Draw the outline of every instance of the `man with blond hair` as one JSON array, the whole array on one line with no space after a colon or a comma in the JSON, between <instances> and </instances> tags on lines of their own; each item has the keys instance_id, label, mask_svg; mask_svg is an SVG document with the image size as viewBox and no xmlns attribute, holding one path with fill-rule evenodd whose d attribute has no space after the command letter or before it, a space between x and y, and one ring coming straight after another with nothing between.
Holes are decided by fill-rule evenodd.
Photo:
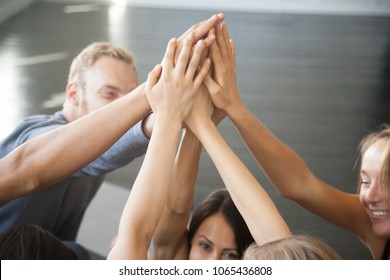
<instances>
[{"instance_id":1,"label":"man with blond hair","mask_svg":"<svg viewBox=\"0 0 390 280\"><path fill-rule=\"evenodd\" d=\"M104 174L124 166L145 153L148 145L152 127L152 119L148 115L150 108L145 98L142 86L138 87L137 76L132 55L122 47L105 42L95 42L85 48L72 62L66 88L66 100L62 110L52 115L37 115L28 117L20 122L14 131L0 143L0 159L25 142L38 136L75 121L88 114L99 109L112 102L130 94L137 107L133 106L128 110L134 110L137 121L115 144L94 161L64 180L32 195L26 196L13 200L0 208L0 233L12 227L28 224L35 224L49 231L62 240L74 243L85 211L104 179ZM88 258L85 251L78 257ZM74 150L79 145L75 141Z\"/></svg>"}]
</instances>

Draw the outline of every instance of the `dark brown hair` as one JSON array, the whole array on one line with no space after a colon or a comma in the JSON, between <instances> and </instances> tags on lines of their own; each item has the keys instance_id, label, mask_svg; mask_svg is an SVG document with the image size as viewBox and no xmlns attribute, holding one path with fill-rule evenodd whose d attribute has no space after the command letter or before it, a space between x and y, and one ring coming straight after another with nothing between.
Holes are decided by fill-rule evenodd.
<instances>
[{"instance_id":1,"label":"dark brown hair","mask_svg":"<svg viewBox=\"0 0 390 280\"><path fill-rule=\"evenodd\" d=\"M209 217L217 213L221 213L233 230L235 237L235 241L239 256L237 257L241 258L245 250L254 240L243 218L234 204L230 195L226 189L220 189L213 192L207 196L195 210L192 217L189 227L188 235L189 245L190 246L193 238L202 223Z\"/></svg>"},{"instance_id":2,"label":"dark brown hair","mask_svg":"<svg viewBox=\"0 0 390 280\"><path fill-rule=\"evenodd\" d=\"M64 244L56 237L48 231L34 225L26 225L24 226L14 227L0 234L0 260L64 260L71 259L76 260L77 258L74 252Z\"/></svg>"}]
</instances>

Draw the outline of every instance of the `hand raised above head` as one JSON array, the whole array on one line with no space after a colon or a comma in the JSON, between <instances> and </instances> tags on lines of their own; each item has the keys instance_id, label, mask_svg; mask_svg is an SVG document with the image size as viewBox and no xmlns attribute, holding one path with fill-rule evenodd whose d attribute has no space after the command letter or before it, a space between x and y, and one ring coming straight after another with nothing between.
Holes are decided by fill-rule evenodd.
<instances>
[{"instance_id":1,"label":"hand raised above head","mask_svg":"<svg viewBox=\"0 0 390 280\"><path fill-rule=\"evenodd\" d=\"M199 40L203 39L206 49L211 45L215 38L214 34L209 31L222 22L224 18L224 13L220 13L212 16L208 19L201 22L197 23L192 26L187 30L177 39L178 43L178 48L179 52L183 48L184 44L186 38L191 34L193 35L195 41L199 41ZM178 54L176 53L174 63L176 63L178 58Z\"/></svg>"},{"instance_id":2,"label":"hand raised above head","mask_svg":"<svg viewBox=\"0 0 390 280\"><path fill-rule=\"evenodd\" d=\"M201 124L205 121L211 120L211 114L212 116L214 106L211 100L208 92L206 87L203 84L199 89L192 110L189 114L185 120L186 125L194 132L199 128Z\"/></svg>"},{"instance_id":3,"label":"hand raised above head","mask_svg":"<svg viewBox=\"0 0 390 280\"><path fill-rule=\"evenodd\" d=\"M197 71L202 53L204 49L204 44L203 39L195 43L194 38L191 34L185 39L183 49L178 49L178 44L176 38L169 41L166 52L162 61L162 65L157 67L149 74L145 89L146 94L152 109L156 116L159 114L165 114L173 120L178 119L181 123L192 109L196 94L206 75L210 65L210 61L206 60L200 67L199 71ZM174 55L178 55L177 65L174 65ZM193 56L190 55L193 49Z\"/></svg>"},{"instance_id":4,"label":"hand raised above head","mask_svg":"<svg viewBox=\"0 0 390 280\"><path fill-rule=\"evenodd\" d=\"M226 112L235 105L241 103L236 81L236 71L235 50L234 41L229 39L227 28L228 27L224 24L215 28L216 39L210 48L210 54L213 64L213 71L212 76L207 76L204 82L216 107L225 111Z\"/></svg>"}]
</instances>

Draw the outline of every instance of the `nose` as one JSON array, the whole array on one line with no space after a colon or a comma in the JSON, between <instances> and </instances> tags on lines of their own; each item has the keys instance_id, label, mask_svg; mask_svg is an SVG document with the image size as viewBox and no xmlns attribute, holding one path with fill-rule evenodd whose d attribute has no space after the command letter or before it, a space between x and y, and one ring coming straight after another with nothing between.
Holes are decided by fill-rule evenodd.
<instances>
[{"instance_id":1,"label":"nose","mask_svg":"<svg viewBox=\"0 0 390 280\"><path fill-rule=\"evenodd\" d=\"M366 201L370 203L375 203L380 201L382 197L380 187L378 183L376 182L372 182L370 187L367 191L365 197L366 197Z\"/></svg>"},{"instance_id":2,"label":"nose","mask_svg":"<svg viewBox=\"0 0 390 280\"><path fill-rule=\"evenodd\" d=\"M208 260L222 260L221 254L215 250L214 250L212 254L210 254Z\"/></svg>"}]
</instances>

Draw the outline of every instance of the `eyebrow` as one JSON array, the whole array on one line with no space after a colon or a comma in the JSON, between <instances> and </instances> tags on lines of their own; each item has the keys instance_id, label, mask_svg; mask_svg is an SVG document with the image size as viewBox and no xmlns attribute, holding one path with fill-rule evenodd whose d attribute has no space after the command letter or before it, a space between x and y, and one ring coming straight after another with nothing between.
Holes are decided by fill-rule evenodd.
<instances>
[{"instance_id":1,"label":"eyebrow","mask_svg":"<svg viewBox=\"0 0 390 280\"><path fill-rule=\"evenodd\" d=\"M224 248L223 251L234 251L238 252L238 249L236 248ZM201 237L205 239L210 243L213 245L215 244L205 236L203 235L198 236Z\"/></svg>"},{"instance_id":2,"label":"eyebrow","mask_svg":"<svg viewBox=\"0 0 390 280\"><path fill-rule=\"evenodd\" d=\"M203 235L198 236L201 237L205 239L210 243L213 245L215 244L205 236Z\"/></svg>"},{"instance_id":3,"label":"eyebrow","mask_svg":"<svg viewBox=\"0 0 390 280\"><path fill-rule=\"evenodd\" d=\"M234 252L238 253L238 249L236 248L225 248L224 247L223 252L230 251L236 251Z\"/></svg>"},{"instance_id":4,"label":"eyebrow","mask_svg":"<svg viewBox=\"0 0 390 280\"><path fill-rule=\"evenodd\" d=\"M117 91L121 91L122 90L118 88L118 87L110 85L105 85L99 89L99 91L106 90L104 89L109 89Z\"/></svg>"}]
</instances>

